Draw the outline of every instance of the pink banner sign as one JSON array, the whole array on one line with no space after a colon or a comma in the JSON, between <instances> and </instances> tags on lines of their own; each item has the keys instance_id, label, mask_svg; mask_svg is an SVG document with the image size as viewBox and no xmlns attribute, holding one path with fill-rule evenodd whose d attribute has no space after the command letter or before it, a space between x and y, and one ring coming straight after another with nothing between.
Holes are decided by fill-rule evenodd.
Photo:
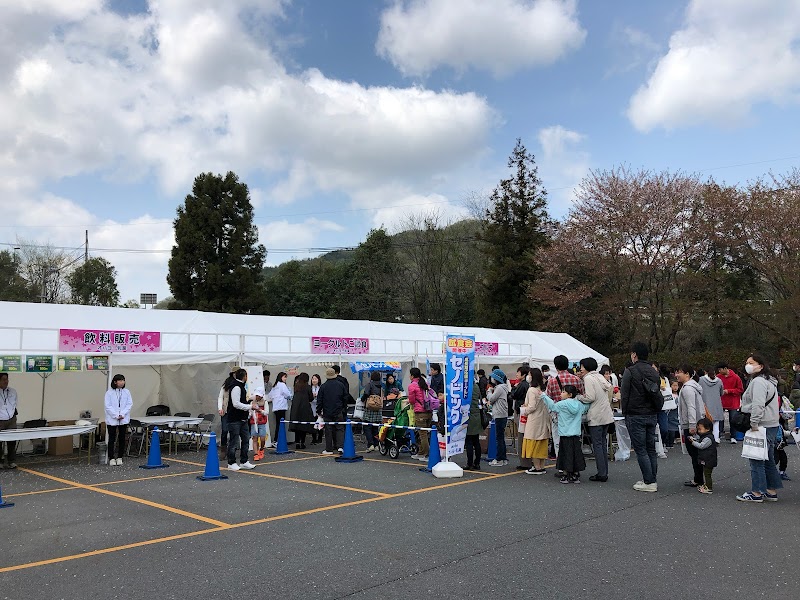
<instances>
[{"instance_id":1,"label":"pink banner sign","mask_svg":"<svg viewBox=\"0 0 800 600\"><path fill-rule=\"evenodd\" d=\"M485 356L497 356L499 353L499 344L491 342L475 342L475 354Z\"/></svg>"},{"instance_id":2,"label":"pink banner sign","mask_svg":"<svg viewBox=\"0 0 800 600\"><path fill-rule=\"evenodd\" d=\"M59 352L115 352L119 353L128 352L159 352L161 348L161 332L67 329L61 329L59 337Z\"/></svg>"},{"instance_id":3,"label":"pink banner sign","mask_svg":"<svg viewBox=\"0 0 800 600\"><path fill-rule=\"evenodd\" d=\"M354 338L334 337L312 336L312 354L367 354L369 351L369 339L365 338Z\"/></svg>"}]
</instances>

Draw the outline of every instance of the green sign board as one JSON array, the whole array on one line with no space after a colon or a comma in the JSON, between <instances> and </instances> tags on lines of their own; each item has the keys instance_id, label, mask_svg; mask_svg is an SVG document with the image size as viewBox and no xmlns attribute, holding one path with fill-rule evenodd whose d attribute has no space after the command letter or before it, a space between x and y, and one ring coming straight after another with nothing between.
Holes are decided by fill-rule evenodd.
<instances>
[{"instance_id":1,"label":"green sign board","mask_svg":"<svg viewBox=\"0 0 800 600\"><path fill-rule=\"evenodd\" d=\"M35 356L26 356L26 372L43 373L49 373L53 371L53 356L37 355Z\"/></svg>"},{"instance_id":2,"label":"green sign board","mask_svg":"<svg viewBox=\"0 0 800 600\"><path fill-rule=\"evenodd\" d=\"M57 361L58 367L58 371L81 371L83 366L83 357L79 355L75 356L59 356Z\"/></svg>"},{"instance_id":3,"label":"green sign board","mask_svg":"<svg viewBox=\"0 0 800 600\"><path fill-rule=\"evenodd\" d=\"M20 372L22 369L22 356L0 356L0 372Z\"/></svg>"},{"instance_id":4,"label":"green sign board","mask_svg":"<svg viewBox=\"0 0 800 600\"><path fill-rule=\"evenodd\" d=\"M86 370L91 371L108 371L109 367L109 358L106 354L106 356L86 356Z\"/></svg>"}]
</instances>

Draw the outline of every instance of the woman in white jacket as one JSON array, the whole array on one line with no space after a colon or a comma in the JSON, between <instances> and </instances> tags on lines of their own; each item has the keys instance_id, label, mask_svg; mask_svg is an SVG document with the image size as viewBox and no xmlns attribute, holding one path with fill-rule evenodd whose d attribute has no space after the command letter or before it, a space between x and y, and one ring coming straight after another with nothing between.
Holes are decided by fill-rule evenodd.
<instances>
[{"instance_id":1,"label":"woman in white jacket","mask_svg":"<svg viewBox=\"0 0 800 600\"><path fill-rule=\"evenodd\" d=\"M580 370L578 374L583 380L586 392L583 401L591 403L587 416L588 427L591 437L597 470L597 474L590 477L590 481L603 482L608 481L608 444L607 435L609 425L614 422L613 412L609 399L609 392L612 388L611 384L604 376L597 372L598 364L594 358L589 357L580 360Z\"/></svg>"},{"instance_id":2,"label":"woman in white jacket","mask_svg":"<svg viewBox=\"0 0 800 600\"><path fill-rule=\"evenodd\" d=\"M273 387L268 396L268 400L272 403L272 408L275 419L275 429L271 447L277 447L278 431L281 419L285 419L287 414L289 400L292 398L292 393L286 384L288 377L287 372L280 372L277 376Z\"/></svg>"},{"instance_id":3,"label":"woman in white jacket","mask_svg":"<svg viewBox=\"0 0 800 600\"><path fill-rule=\"evenodd\" d=\"M110 389L105 394L104 403L106 426L108 433L108 447L109 465L118 466L123 464L122 456L125 448L126 434L133 402L130 392L125 387L126 383L123 375L117 374L113 376Z\"/></svg>"}]
</instances>

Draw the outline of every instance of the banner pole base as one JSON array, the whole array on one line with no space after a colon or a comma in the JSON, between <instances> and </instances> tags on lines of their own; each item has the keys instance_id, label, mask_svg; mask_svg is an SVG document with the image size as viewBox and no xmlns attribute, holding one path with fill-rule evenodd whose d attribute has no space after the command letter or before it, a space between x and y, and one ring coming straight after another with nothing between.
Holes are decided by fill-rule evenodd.
<instances>
[{"instance_id":1,"label":"banner pole base","mask_svg":"<svg viewBox=\"0 0 800 600\"><path fill-rule=\"evenodd\" d=\"M440 462L433 467L431 471L436 478L458 478L463 477L464 471L457 463L444 461L446 462Z\"/></svg>"}]
</instances>

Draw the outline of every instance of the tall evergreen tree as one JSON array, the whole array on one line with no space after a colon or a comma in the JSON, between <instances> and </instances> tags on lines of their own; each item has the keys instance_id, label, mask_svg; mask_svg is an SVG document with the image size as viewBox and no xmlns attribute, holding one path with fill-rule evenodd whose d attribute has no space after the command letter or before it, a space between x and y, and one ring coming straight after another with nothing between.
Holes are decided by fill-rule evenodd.
<instances>
[{"instance_id":1,"label":"tall evergreen tree","mask_svg":"<svg viewBox=\"0 0 800 600\"><path fill-rule=\"evenodd\" d=\"M0 279L4 282L0 289L0 300L7 301L35 302L39 301L36 290L28 283L21 273L21 265L16 256L9 251L5 250L0 252Z\"/></svg>"},{"instance_id":2,"label":"tall evergreen tree","mask_svg":"<svg viewBox=\"0 0 800 600\"><path fill-rule=\"evenodd\" d=\"M533 283L533 273L530 267L539 251L548 245L553 224L547 211L547 194L539 178L534 156L529 152L518 138L515 147L508 161L508 166L512 173L511 177L502 179L491 195L486 227L481 237L483 251L486 257L486 271L483 278L481 324L490 327L514 328L516 324L528 326L534 307L526 292Z\"/></svg>"},{"instance_id":3,"label":"tall evergreen tree","mask_svg":"<svg viewBox=\"0 0 800 600\"><path fill-rule=\"evenodd\" d=\"M381 321L397 321L400 316L400 308L397 293L393 291L398 284L396 274L397 258L393 248L392 239L382 227L370 231L365 241L358 245L354 253L351 276L346 294L339 296L337 306L338 312L352 319L367 319Z\"/></svg>"},{"instance_id":4,"label":"tall evergreen tree","mask_svg":"<svg viewBox=\"0 0 800 600\"><path fill-rule=\"evenodd\" d=\"M116 306L120 296L116 282L116 270L111 263L101 257L93 257L73 270L66 278L71 290L71 301L75 304L98 306Z\"/></svg>"},{"instance_id":5,"label":"tall evergreen tree","mask_svg":"<svg viewBox=\"0 0 800 600\"><path fill-rule=\"evenodd\" d=\"M247 185L241 182L233 172L228 172L225 177L204 172L195 179L191 194L187 195L184 204L178 207L174 223L176 244L172 250L167 281L175 300L182 308L241 313L258 311L262 302L259 281L266 254L264 246L258 243L258 231L253 222L253 210Z\"/></svg>"}]
</instances>

